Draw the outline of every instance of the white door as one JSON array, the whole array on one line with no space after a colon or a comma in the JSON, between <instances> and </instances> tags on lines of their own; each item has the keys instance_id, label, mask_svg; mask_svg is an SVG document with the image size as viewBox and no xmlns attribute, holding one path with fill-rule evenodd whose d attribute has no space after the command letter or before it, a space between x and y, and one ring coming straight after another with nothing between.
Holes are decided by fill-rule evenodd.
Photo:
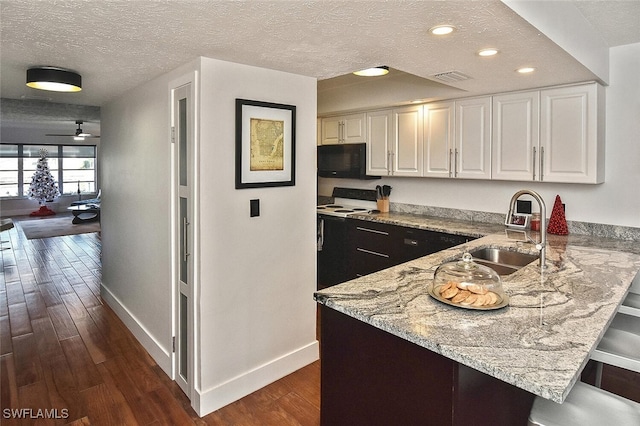
<instances>
[{"instance_id":1,"label":"white door","mask_svg":"<svg viewBox=\"0 0 640 426\"><path fill-rule=\"evenodd\" d=\"M392 132L392 114L391 110L384 110L367 113L367 133L369 136L367 139L367 175L375 176L380 175L390 175L390 158L392 146L391 144Z\"/></svg>"},{"instance_id":2,"label":"white door","mask_svg":"<svg viewBox=\"0 0 640 426\"><path fill-rule=\"evenodd\" d=\"M193 251L194 232L193 227L193 158L194 142L193 115L191 83L172 90L173 99L172 112L172 139L174 151L174 173L175 185L174 240L178 249L175 254L176 273L174 274L176 282L175 308L174 373L175 380L190 400L192 395L194 358L193 351L193 293L194 260L192 255Z\"/></svg>"},{"instance_id":3,"label":"white door","mask_svg":"<svg viewBox=\"0 0 640 426\"><path fill-rule=\"evenodd\" d=\"M392 159L392 171L394 176L412 176L417 177L422 176L423 168L423 111L422 106L412 106L393 110L393 129L394 135L393 142L394 146Z\"/></svg>"},{"instance_id":4,"label":"white door","mask_svg":"<svg viewBox=\"0 0 640 426\"><path fill-rule=\"evenodd\" d=\"M539 92L526 92L500 95L493 96L492 178L492 179L529 181L534 180L539 180Z\"/></svg>"},{"instance_id":5,"label":"white door","mask_svg":"<svg viewBox=\"0 0 640 426\"><path fill-rule=\"evenodd\" d=\"M356 143L365 143L367 138L365 113L360 113L351 115L342 117L343 127L343 143L351 144Z\"/></svg>"},{"instance_id":6,"label":"white door","mask_svg":"<svg viewBox=\"0 0 640 426\"><path fill-rule=\"evenodd\" d=\"M491 179L491 97L484 97L456 101L455 121L456 125L455 129L454 168L454 176L459 178L478 179Z\"/></svg>"},{"instance_id":7,"label":"white door","mask_svg":"<svg viewBox=\"0 0 640 426\"><path fill-rule=\"evenodd\" d=\"M342 128L342 124L341 117L331 117L327 118L323 118L321 121L321 145L329 145L338 144L342 142L341 132Z\"/></svg>"},{"instance_id":8,"label":"white door","mask_svg":"<svg viewBox=\"0 0 640 426\"><path fill-rule=\"evenodd\" d=\"M454 102L424 104L424 176L431 177L452 177L453 167L452 163L453 159L454 129Z\"/></svg>"},{"instance_id":9,"label":"white door","mask_svg":"<svg viewBox=\"0 0 640 426\"><path fill-rule=\"evenodd\" d=\"M597 85L593 83L587 85L573 86L543 90L541 94L540 107L540 180L548 182L595 183L603 181L598 176L598 134Z\"/></svg>"}]
</instances>

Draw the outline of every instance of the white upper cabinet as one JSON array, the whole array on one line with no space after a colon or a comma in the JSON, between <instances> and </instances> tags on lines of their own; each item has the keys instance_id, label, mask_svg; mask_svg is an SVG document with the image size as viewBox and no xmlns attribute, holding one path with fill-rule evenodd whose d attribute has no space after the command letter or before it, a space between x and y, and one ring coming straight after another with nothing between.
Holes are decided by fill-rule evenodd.
<instances>
[{"instance_id":1,"label":"white upper cabinet","mask_svg":"<svg viewBox=\"0 0 640 426\"><path fill-rule=\"evenodd\" d=\"M393 134L392 125L393 117L392 110L377 111L369 112L366 117L368 138L367 143L367 151L366 174L371 176L382 175L391 175L390 158L392 147L392 140Z\"/></svg>"},{"instance_id":2,"label":"white upper cabinet","mask_svg":"<svg viewBox=\"0 0 640 426\"><path fill-rule=\"evenodd\" d=\"M564 87L542 90L540 94L540 180L547 182L582 183L603 183L604 176L604 89L596 83Z\"/></svg>"},{"instance_id":3,"label":"white upper cabinet","mask_svg":"<svg viewBox=\"0 0 640 426\"><path fill-rule=\"evenodd\" d=\"M433 177L465 178L474 179L491 179L491 97L484 97L448 102L441 102L424 105L424 129L425 133L424 168L424 176Z\"/></svg>"},{"instance_id":4,"label":"white upper cabinet","mask_svg":"<svg viewBox=\"0 0 640 426\"><path fill-rule=\"evenodd\" d=\"M452 175L457 178L478 179L491 179L491 97L484 97L455 101L455 140L453 156L453 168Z\"/></svg>"},{"instance_id":5,"label":"white upper cabinet","mask_svg":"<svg viewBox=\"0 0 640 426\"><path fill-rule=\"evenodd\" d=\"M456 178L473 179L597 184L604 182L604 88L596 82L566 86L409 106L322 119L321 144L352 143L367 142L367 175L373 175Z\"/></svg>"},{"instance_id":6,"label":"white upper cabinet","mask_svg":"<svg viewBox=\"0 0 640 426\"><path fill-rule=\"evenodd\" d=\"M493 96L492 158L492 178L504 180L538 180L537 166L539 146L539 92L513 93Z\"/></svg>"},{"instance_id":7,"label":"white upper cabinet","mask_svg":"<svg viewBox=\"0 0 640 426\"><path fill-rule=\"evenodd\" d=\"M492 177L492 179L570 183L603 183L604 176L604 89L596 83L589 83L548 89L537 91L499 95L493 97Z\"/></svg>"},{"instance_id":8,"label":"white upper cabinet","mask_svg":"<svg viewBox=\"0 0 640 426\"><path fill-rule=\"evenodd\" d=\"M454 135L454 115L455 113L454 102L438 102L424 105L424 176L431 177L453 177Z\"/></svg>"},{"instance_id":9,"label":"white upper cabinet","mask_svg":"<svg viewBox=\"0 0 640 426\"><path fill-rule=\"evenodd\" d=\"M321 145L340 144L365 143L367 139L366 128L365 113L357 113L348 115L323 118L321 122L322 130L321 134L322 138Z\"/></svg>"},{"instance_id":10,"label":"white upper cabinet","mask_svg":"<svg viewBox=\"0 0 640 426\"><path fill-rule=\"evenodd\" d=\"M391 158L393 176L422 176L423 170L423 109L421 105L417 105L393 110L393 139L392 137L393 148Z\"/></svg>"},{"instance_id":11,"label":"white upper cabinet","mask_svg":"<svg viewBox=\"0 0 640 426\"><path fill-rule=\"evenodd\" d=\"M422 111L422 106L411 106L411 107L374 111L367 114L367 131L368 135L367 150L367 175L422 176L422 152L423 148Z\"/></svg>"}]
</instances>

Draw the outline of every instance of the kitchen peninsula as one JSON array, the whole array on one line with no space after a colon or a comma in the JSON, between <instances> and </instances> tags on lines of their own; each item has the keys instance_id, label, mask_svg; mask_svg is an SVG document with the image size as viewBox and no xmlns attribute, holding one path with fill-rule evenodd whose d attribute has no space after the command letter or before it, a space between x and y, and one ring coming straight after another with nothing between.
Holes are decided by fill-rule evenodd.
<instances>
[{"instance_id":1,"label":"kitchen peninsula","mask_svg":"<svg viewBox=\"0 0 640 426\"><path fill-rule=\"evenodd\" d=\"M483 237L452 248L317 292L314 297L321 306L321 324L322 396L321 421L323 425L358 424L418 424L451 425L480 424L503 425L524 424L535 395L560 403L565 399L623 300L640 268L640 250L634 242L583 236L549 236L546 268L543 272L536 261L509 275L502 277L503 286L510 299L509 307L493 310L467 310L443 304L428 295L427 288L440 264L459 258L464 252L486 247L499 247L521 252L536 253L532 244L511 239L503 230L497 231L495 226L392 214L384 215L359 215L359 219L402 223L422 228Z\"/></svg>"}]
</instances>

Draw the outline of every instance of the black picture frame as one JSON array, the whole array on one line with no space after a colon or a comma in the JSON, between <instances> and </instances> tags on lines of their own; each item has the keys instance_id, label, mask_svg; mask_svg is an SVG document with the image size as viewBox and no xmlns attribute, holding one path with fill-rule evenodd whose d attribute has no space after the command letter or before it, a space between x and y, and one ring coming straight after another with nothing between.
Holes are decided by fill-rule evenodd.
<instances>
[{"instance_id":1,"label":"black picture frame","mask_svg":"<svg viewBox=\"0 0 640 426\"><path fill-rule=\"evenodd\" d=\"M295 164L296 106L290 105L243 99L236 99L236 173L235 185L236 189L266 187L295 186Z\"/></svg>"},{"instance_id":2,"label":"black picture frame","mask_svg":"<svg viewBox=\"0 0 640 426\"><path fill-rule=\"evenodd\" d=\"M510 218L508 215L505 219L505 225L511 228L521 229L525 229L529 228L530 220L530 214L513 213Z\"/></svg>"}]
</instances>

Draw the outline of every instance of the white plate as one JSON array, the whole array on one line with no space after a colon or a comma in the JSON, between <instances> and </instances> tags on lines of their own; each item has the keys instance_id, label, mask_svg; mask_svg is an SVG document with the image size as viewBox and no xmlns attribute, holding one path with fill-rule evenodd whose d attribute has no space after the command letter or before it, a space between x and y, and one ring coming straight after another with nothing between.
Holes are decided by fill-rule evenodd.
<instances>
[{"instance_id":1,"label":"white plate","mask_svg":"<svg viewBox=\"0 0 640 426\"><path fill-rule=\"evenodd\" d=\"M456 307L465 309L476 310L493 310L503 308L509 304L509 299L507 295L497 295L501 300L494 305L484 306L480 306L462 305L451 301L440 296L439 291L436 291L433 284L428 286L428 292L430 296L443 303Z\"/></svg>"}]
</instances>

